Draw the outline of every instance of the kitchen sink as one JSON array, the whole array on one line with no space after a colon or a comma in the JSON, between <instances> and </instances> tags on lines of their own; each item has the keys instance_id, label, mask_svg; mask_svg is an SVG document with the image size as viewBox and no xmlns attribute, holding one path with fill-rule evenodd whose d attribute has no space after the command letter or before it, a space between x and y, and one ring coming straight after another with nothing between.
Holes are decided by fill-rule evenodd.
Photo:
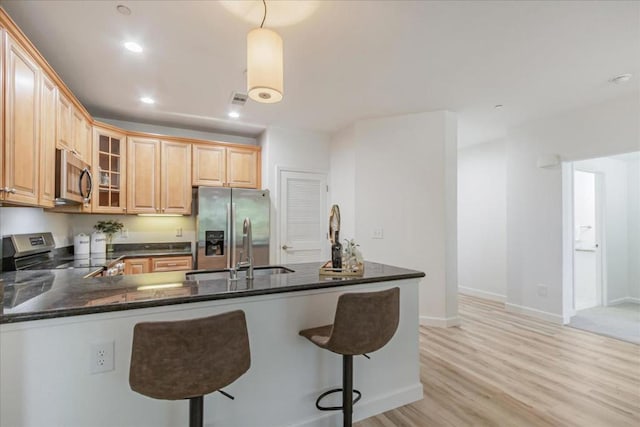
<instances>
[{"instance_id":1,"label":"kitchen sink","mask_svg":"<svg viewBox=\"0 0 640 427\"><path fill-rule=\"evenodd\" d=\"M205 280L228 279L230 278L231 269L225 269L221 270L204 270L191 272L186 274L186 280ZM295 271L285 267L279 266L261 266L257 267L254 267L254 277L259 277L292 273ZM237 272L238 279L246 279L246 270L242 270Z\"/></svg>"}]
</instances>

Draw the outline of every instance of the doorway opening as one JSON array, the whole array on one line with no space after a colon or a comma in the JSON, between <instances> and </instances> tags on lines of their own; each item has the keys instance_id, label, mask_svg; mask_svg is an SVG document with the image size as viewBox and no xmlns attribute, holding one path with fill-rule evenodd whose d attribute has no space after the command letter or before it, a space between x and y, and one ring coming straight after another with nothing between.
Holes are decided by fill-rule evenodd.
<instances>
[{"instance_id":1,"label":"doorway opening","mask_svg":"<svg viewBox=\"0 0 640 427\"><path fill-rule=\"evenodd\" d=\"M573 182L574 230L574 310L578 311L604 305L607 298L603 298L602 255L600 244L602 240L601 211L601 201L602 175L598 173L574 169Z\"/></svg>"},{"instance_id":2,"label":"doorway opening","mask_svg":"<svg viewBox=\"0 0 640 427\"><path fill-rule=\"evenodd\" d=\"M570 269L570 280L565 283L572 288L565 295L570 306L565 312L569 314L568 326L640 344L640 152L572 162L566 178L570 177L571 185L566 187L571 189L571 214L565 224L566 247L571 249L570 262L564 265Z\"/></svg>"}]
</instances>

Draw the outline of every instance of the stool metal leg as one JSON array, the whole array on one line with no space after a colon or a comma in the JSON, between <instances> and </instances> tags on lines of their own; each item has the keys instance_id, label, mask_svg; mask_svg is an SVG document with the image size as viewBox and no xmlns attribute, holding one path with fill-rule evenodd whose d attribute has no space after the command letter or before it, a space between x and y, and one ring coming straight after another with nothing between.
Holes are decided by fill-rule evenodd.
<instances>
[{"instance_id":1,"label":"stool metal leg","mask_svg":"<svg viewBox=\"0 0 640 427\"><path fill-rule=\"evenodd\" d=\"M343 408L343 427L352 427L353 398L353 355L343 355L343 400L342 404Z\"/></svg>"},{"instance_id":2,"label":"stool metal leg","mask_svg":"<svg viewBox=\"0 0 640 427\"><path fill-rule=\"evenodd\" d=\"M189 427L203 427L203 396L197 396L199 397L189 398L190 405L189 418Z\"/></svg>"}]
</instances>

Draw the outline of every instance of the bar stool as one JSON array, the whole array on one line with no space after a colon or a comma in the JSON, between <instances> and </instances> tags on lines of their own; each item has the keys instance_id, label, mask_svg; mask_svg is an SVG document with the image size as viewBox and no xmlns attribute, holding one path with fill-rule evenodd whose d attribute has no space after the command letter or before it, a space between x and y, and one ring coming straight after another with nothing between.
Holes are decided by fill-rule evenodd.
<instances>
[{"instance_id":1,"label":"bar stool","mask_svg":"<svg viewBox=\"0 0 640 427\"><path fill-rule=\"evenodd\" d=\"M353 355L366 355L381 348L388 343L397 329L399 321L399 288L395 287L387 290L362 293L346 293L339 297L333 324L299 331L299 334L318 346L343 356L343 367L342 388L332 389L320 395L316 401L316 408L325 411L343 409L343 427L352 427L352 418L353 406L361 397L360 391L353 389ZM342 391L342 406L323 406L319 403L325 396ZM357 396L354 401L353 397L354 392Z\"/></svg>"},{"instance_id":2,"label":"bar stool","mask_svg":"<svg viewBox=\"0 0 640 427\"><path fill-rule=\"evenodd\" d=\"M190 399L189 427L199 427L203 426L203 395L217 391L232 399L234 398L220 389L232 383L250 368L250 350L245 315L243 311L238 310L204 318L177 321L145 322L136 324L134 329L129 379L131 389L146 396L158 399L171 400Z\"/></svg>"}]
</instances>

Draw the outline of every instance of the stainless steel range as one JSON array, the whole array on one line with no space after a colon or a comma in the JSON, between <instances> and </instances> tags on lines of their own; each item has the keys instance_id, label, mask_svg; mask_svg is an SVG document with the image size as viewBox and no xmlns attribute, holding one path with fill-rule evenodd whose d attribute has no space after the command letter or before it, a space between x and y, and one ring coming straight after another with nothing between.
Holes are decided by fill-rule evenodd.
<instances>
[{"instance_id":1,"label":"stainless steel range","mask_svg":"<svg viewBox=\"0 0 640 427\"><path fill-rule=\"evenodd\" d=\"M76 268L95 269L88 275L116 275L123 274L124 268L124 263L118 259L109 259L104 256L100 257L77 257L68 253L60 255L55 253L55 244L52 233L48 232L41 233L17 234L4 237L2 241L2 271L36 270L71 269Z\"/></svg>"}]
</instances>

